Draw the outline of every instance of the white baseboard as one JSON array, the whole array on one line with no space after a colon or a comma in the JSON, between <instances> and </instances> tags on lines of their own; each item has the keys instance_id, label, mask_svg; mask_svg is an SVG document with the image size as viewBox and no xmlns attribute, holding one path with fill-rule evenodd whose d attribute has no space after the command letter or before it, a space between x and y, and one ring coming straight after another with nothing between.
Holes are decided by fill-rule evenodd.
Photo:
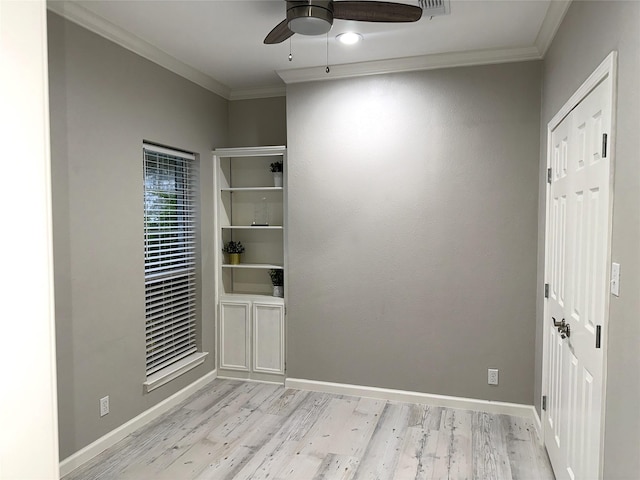
<instances>
[{"instance_id":1,"label":"white baseboard","mask_svg":"<svg viewBox=\"0 0 640 480\"><path fill-rule=\"evenodd\" d=\"M199 379L117 428L108 433L60 462L60 477L63 477L126 437L131 433L145 425L165 413L204 386L217 378L217 370L213 370Z\"/></svg>"},{"instance_id":2,"label":"white baseboard","mask_svg":"<svg viewBox=\"0 0 640 480\"><path fill-rule=\"evenodd\" d=\"M244 382L255 383L267 384L272 385L283 386L283 382L281 380L280 382L267 380L248 378L235 377L233 376L218 375L216 378L224 380L231 380Z\"/></svg>"},{"instance_id":3,"label":"white baseboard","mask_svg":"<svg viewBox=\"0 0 640 480\"><path fill-rule=\"evenodd\" d=\"M511 415L531 419L535 424L534 413L537 417L536 409L531 405L519 404L441 395L365 386L317 381L291 378L286 378L284 387L289 388L327 393L358 396L387 400L424 404L436 406L485 412L490 413Z\"/></svg>"}]
</instances>

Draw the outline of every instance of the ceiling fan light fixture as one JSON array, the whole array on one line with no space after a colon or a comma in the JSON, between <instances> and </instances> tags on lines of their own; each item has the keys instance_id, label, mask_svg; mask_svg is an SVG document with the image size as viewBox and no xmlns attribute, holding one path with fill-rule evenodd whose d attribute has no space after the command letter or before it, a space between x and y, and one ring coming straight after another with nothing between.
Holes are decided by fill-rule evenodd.
<instances>
[{"instance_id":1,"label":"ceiling fan light fixture","mask_svg":"<svg viewBox=\"0 0 640 480\"><path fill-rule=\"evenodd\" d=\"M363 39L362 35L356 32L345 32L336 36L336 39L342 43L347 45L351 45L355 44L359 42Z\"/></svg>"},{"instance_id":2,"label":"ceiling fan light fixture","mask_svg":"<svg viewBox=\"0 0 640 480\"><path fill-rule=\"evenodd\" d=\"M295 5L287 10L288 27L292 32L304 35L321 35L327 33L331 28L333 21L333 13L331 9L316 5Z\"/></svg>"},{"instance_id":3,"label":"ceiling fan light fixture","mask_svg":"<svg viewBox=\"0 0 640 480\"><path fill-rule=\"evenodd\" d=\"M276 44L281 43L297 33L305 35L327 35L332 26L334 18L338 20L395 23L416 22L422 17L423 9L419 6L393 2L385 0L286 0L286 18L276 25L264 39L264 44Z\"/></svg>"}]
</instances>

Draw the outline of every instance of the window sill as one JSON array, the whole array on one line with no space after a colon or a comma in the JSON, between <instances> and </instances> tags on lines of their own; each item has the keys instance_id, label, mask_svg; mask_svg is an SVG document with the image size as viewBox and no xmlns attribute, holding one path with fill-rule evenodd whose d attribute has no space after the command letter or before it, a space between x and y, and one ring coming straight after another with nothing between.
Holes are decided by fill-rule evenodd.
<instances>
[{"instance_id":1,"label":"window sill","mask_svg":"<svg viewBox=\"0 0 640 480\"><path fill-rule=\"evenodd\" d=\"M143 384L145 393L148 393L174 379L192 369L202 364L209 352L197 352L149 376Z\"/></svg>"}]
</instances>

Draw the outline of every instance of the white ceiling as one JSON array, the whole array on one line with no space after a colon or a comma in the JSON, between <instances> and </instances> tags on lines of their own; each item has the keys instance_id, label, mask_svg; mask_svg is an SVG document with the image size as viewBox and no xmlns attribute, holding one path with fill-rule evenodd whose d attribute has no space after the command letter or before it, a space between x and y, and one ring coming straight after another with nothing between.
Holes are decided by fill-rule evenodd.
<instances>
[{"instance_id":1,"label":"white ceiling","mask_svg":"<svg viewBox=\"0 0 640 480\"><path fill-rule=\"evenodd\" d=\"M451 0L449 16L424 17L413 24L381 24L335 20L328 37L328 51L331 73L326 75L327 39L325 35L314 37L295 35L291 40L293 61L288 60L290 42L286 41L278 45L263 45L263 39L272 27L285 18L285 1L279 0L196 1L85 0L71 2L49 1L50 9L228 98L245 98L283 94L285 81L291 82L395 71L435 68L441 66L492 63L542 58L568 6L568 1L546 0ZM334 39L337 34L351 30L361 33L365 40L354 46L341 45ZM405 0L408 4L418 5L417 0Z\"/></svg>"}]
</instances>

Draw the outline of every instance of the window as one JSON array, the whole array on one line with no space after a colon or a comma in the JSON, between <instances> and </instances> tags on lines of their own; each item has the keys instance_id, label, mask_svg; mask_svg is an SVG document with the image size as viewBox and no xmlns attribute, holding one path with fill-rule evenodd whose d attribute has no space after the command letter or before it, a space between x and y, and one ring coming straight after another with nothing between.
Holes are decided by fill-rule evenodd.
<instances>
[{"instance_id":1,"label":"window","mask_svg":"<svg viewBox=\"0 0 640 480\"><path fill-rule=\"evenodd\" d=\"M197 355L196 333L197 325L196 284L197 280L196 255L198 235L197 225L198 181L197 163L194 155L145 144L144 149L144 222L145 290L146 314L145 332L146 336L146 367L147 381L145 385L149 391L194 366L193 359L202 364L205 354Z\"/></svg>"}]
</instances>

